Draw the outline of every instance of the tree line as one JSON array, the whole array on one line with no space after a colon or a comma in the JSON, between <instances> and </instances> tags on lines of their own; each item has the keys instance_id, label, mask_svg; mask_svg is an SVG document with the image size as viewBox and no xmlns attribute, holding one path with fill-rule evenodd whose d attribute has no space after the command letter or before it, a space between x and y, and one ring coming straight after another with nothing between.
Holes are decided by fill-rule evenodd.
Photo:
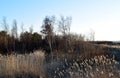
<instances>
[{"instance_id":1,"label":"tree line","mask_svg":"<svg viewBox=\"0 0 120 78\"><path fill-rule=\"evenodd\" d=\"M18 32L18 25L16 20L14 20L12 26L11 31L9 31L9 26L5 18L3 20L1 24L1 27L3 27L3 30L0 31L0 53L3 54L20 53L27 53L34 52L34 50L38 50L39 49L43 50L47 53L49 54L57 51L66 52L71 52L75 51L80 48L78 43L80 43L84 41L85 40L85 36L71 33L70 30L71 23L72 19L71 17L67 17L61 16L62 17L58 20L57 21L55 16L46 16L43 21L43 25L42 23L40 34L39 32L33 32L33 27L32 25L29 29L29 31L24 31L24 27L22 24L21 29L22 31L19 35ZM55 26L58 26L56 33L55 31Z\"/></svg>"}]
</instances>

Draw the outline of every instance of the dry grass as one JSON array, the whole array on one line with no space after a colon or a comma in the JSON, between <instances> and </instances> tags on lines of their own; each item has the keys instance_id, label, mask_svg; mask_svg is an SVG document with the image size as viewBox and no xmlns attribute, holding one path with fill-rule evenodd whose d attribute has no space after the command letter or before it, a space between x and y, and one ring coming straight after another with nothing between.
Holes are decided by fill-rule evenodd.
<instances>
[{"instance_id":1,"label":"dry grass","mask_svg":"<svg viewBox=\"0 0 120 78\"><path fill-rule=\"evenodd\" d=\"M120 70L115 66L120 64L118 62L114 60L114 56L113 58L107 58L107 56L96 56L93 58L85 59L81 61L82 60L77 59L79 60L73 60L70 65L68 69L65 71L69 72L70 76L69 78L119 78L120 76Z\"/></svg>"},{"instance_id":2,"label":"dry grass","mask_svg":"<svg viewBox=\"0 0 120 78\"><path fill-rule=\"evenodd\" d=\"M117 71L117 67L114 66L119 64L115 59L114 61L114 57L112 58L108 58L108 56L100 55L99 55L89 58L76 57L77 56L76 54L75 58L73 54L68 53L67 55L62 55L64 54L55 57L51 62L47 63L46 63L44 59L45 59L44 54L42 51L38 51L30 54L23 54L25 55L20 54L13 54L5 56L1 55L0 58L0 78L119 78L120 76L120 72L119 68ZM27 74L28 76L23 76ZM73 55L73 59L72 56L72 54ZM30 76L33 75L32 77ZM2 77L5 76L7 77ZM16 76L17 75L19 76Z\"/></svg>"},{"instance_id":3,"label":"dry grass","mask_svg":"<svg viewBox=\"0 0 120 78\"><path fill-rule=\"evenodd\" d=\"M43 77L45 77L43 67L44 53L40 52L36 52L32 54L27 54L23 55L19 54L20 55L13 54L5 56L0 56L0 75L9 76L13 76L17 74L23 74L21 73L25 74L23 73L28 74L32 74L36 76Z\"/></svg>"}]
</instances>

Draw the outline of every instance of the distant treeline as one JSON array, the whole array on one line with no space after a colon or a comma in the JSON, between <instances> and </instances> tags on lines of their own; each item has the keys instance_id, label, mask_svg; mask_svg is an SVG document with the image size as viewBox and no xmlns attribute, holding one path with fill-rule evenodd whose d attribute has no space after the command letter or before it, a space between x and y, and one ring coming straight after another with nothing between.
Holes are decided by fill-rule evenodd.
<instances>
[{"instance_id":1,"label":"distant treeline","mask_svg":"<svg viewBox=\"0 0 120 78\"><path fill-rule=\"evenodd\" d=\"M22 32L18 35L18 28L16 20L13 21L13 24L10 32L9 27L9 26L6 21L6 19L3 19L3 21L1 25L2 28L3 26L3 30L0 31L0 53L3 54L20 53L29 53L39 49L43 50L47 53L58 52L66 52L64 53L70 52L68 53L75 52L83 52L88 51L88 52L92 51L91 49L97 50L98 51L95 46L91 46L91 44L84 42L85 38L85 36L71 33L70 31L71 19L72 21L71 17L65 17L61 16L61 17L56 23L56 18L53 16L46 16L43 21L43 25L42 23L40 34L39 32L33 32L33 28L32 25L29 29L29 31L25 31L23 25L21 27ZM91 33L90 39L92 40L90 41L94 40L94 33ZM57 33L54 29L55 26L58 26L57 31ZM85 49L86 48L88 49Z\"/></svg>"},{"instance_id":2,"label":"distant treeline","mask_svg":"<svg viewBox=\"0 0 120 78\"><path fill-rule=\"evenodd\" d=\"M118 41L90 41L90 43L98 44L102 44L111 45L120 45L120 42Z\"/></svg>"}]
</instances>

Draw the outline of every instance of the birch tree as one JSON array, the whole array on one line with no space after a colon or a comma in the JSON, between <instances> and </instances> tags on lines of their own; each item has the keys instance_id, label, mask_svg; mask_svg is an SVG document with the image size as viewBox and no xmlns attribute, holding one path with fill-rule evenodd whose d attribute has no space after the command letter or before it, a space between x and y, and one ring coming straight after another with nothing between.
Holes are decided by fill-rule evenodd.
<instances>
[{"instance_id":1,"label":"birch tree","mask_svg":"<svg viewBox=\"0 0 120 78\"><path fill-rule=\"evenodd\" d=\"M53 28L55 20L55 17L51 16L53 17L47 17L49 16L45 17L44 21L43 19L42 31L41 32L45 37L49 45L51 56L52 54L52 59L53 57L53 50L52 46L53 40L53 36L54 32L53 34Z\"/></svg>"}]
</instances>

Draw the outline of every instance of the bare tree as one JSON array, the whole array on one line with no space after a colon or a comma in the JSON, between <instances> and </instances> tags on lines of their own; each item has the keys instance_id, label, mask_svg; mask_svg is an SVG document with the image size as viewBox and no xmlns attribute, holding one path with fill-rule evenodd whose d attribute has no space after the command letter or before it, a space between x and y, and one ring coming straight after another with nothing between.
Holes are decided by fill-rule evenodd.
<instances>
[{"instance_id":1,"label":"bare tree","mask_svg":"<svg viewBox=\"0 0 120 78\"><path fill-rule=\"evenodd\" d=\"M22 51L25 51L25 44L23 38L24 40L24 36L23 35L25 31L24 28L24 24L22 22L21 27L21 29L20 38Z\"/></svg>"},{"instance_id":2,"label":"bare tree","mask_svg":"<svg viewBox=\"0 0 120 78\"><path fill-rule=\"evenodd\" d=\"M89 41L94 41L95 39L95 31L91 29L90 28L90 32L89 30L88 36L86 40Z\"/></svg>"},{"instance_id":3,"label":"bare tree","mask_svg":"<svg viewBox=\"0 0 120 78\"><path fill-rule=\"evenodd\" d=\"M33 32L33 26L30 26L29 31L32 35Z\"/></svg>"},{"instance_id":4,"label":"bare tree","mask_svg":"<svg viewBox=\"0 0 120 78\"><path fill-rule=\"evenodd\" d=\"M12 35L13 36L16 38L18 38L17 27L17 21L15 19L13 22L12 31L11 29Z\"/></svg>"},{"instance_id":5,"label":"bare tree","mask_svg":"<svg viewBox=\"0 0 120 78\"><path fill-rule=\"evenodd\" d=\"M55 17L54 16L50 17L45 17L44 22L43 20L42 31L41 30L42 33L45 37L46 38L49 45L51 56L52 54L52 59L53 57L53 53L52 44L53 40L52 42L53 38L53 26L55 21Z\"/></svg>"},{"instance_id":6,"label":"bare tree","mask_svg":"<svg viewBox=\"0 0 120 78\"><path fill-rule=\"evenodd\" d=\"M71 23L72 18L70 17L65 17L61 16L60 20L58 22L58 28L59 30L63 35L64 36L70 33L70 29Z\"/></svg>"},{"instance_id":7,"label":"bare tree","mask_svg":"<svg viewBox=\"0 0 120 78\"><path fill-rule=\"evenodd\" d=\"M8 33L9 31L9 26L7 22L5 16L3 19L2 26L4 30L4 31Z\"/></svg>"},{"instance_id":8,"label":"bare tree","mask_svg":"<svg viewBox=\"0 0 120 78\"><path fill-rule=\"evenodd\" d=\"M13 23L11 31L13 39L13 47L15 52L16 46L15 48L16 44L15 46L16 42L15 40L18 38L17 27L17 23L15 19L13 22Z\"/></svg>"},{"instance_id":9,"label":"bare tree","mask_svg":"<svg viewBox=\"0 0 120 78\"><path fill-rule=\"evenodd\" d=\"M21 33L25 32L24 31L24 24L22 22L21 27Z\"/></svg>"},{"instance_id":10,"label":"bare tree","mask_svg":"<svg viewBox=\"0 0 120 78\"><path fill-rule=\"evenodd\" d=\"M71 47L70 46L71 39L69 35L70 34L70 30L71 22L72 18L70 17L65 17L61 16L60 20L58 22L58 30L62 33L64 41L65 46L64 44L65 48L64 46L65 50L66 51L67 51L67 47Z\"/></svg>"},{"instance_id":11,"label":"bare tree","mask_svg":"<svg viewBox=\"0 0 120 78\"><path fill-rule=\"evenodd\" d=\"M85 36L83 34L71 33L69 35L72 40L79 41L84 41L85 39L84 38Z\"/></svg>"},{"instance_id":12,"label":"bare tree","mask_svg":"<svg viewBox=\"0 0 120 78\"><path fill-rule=\"evenodd\" d=\"M91 33L91 40L94 41L95 39L95 31L93 30L92 29L90 35Z\"/></svg>"},{"instance_id":13,"label":"bare tree","mask_svg":"<svg viewBox=\"0 0 120 78\"><path fill-rule=\"evenodd\" d=\"M2 26L4 30L6 33L6 35L4 35L5 39L4 41L5 43L4 42L7 52L8 50L8 35L7 35L9 32L9 26L7 22L5 16L3 19Z\"/></svg>"}]
</instances>

